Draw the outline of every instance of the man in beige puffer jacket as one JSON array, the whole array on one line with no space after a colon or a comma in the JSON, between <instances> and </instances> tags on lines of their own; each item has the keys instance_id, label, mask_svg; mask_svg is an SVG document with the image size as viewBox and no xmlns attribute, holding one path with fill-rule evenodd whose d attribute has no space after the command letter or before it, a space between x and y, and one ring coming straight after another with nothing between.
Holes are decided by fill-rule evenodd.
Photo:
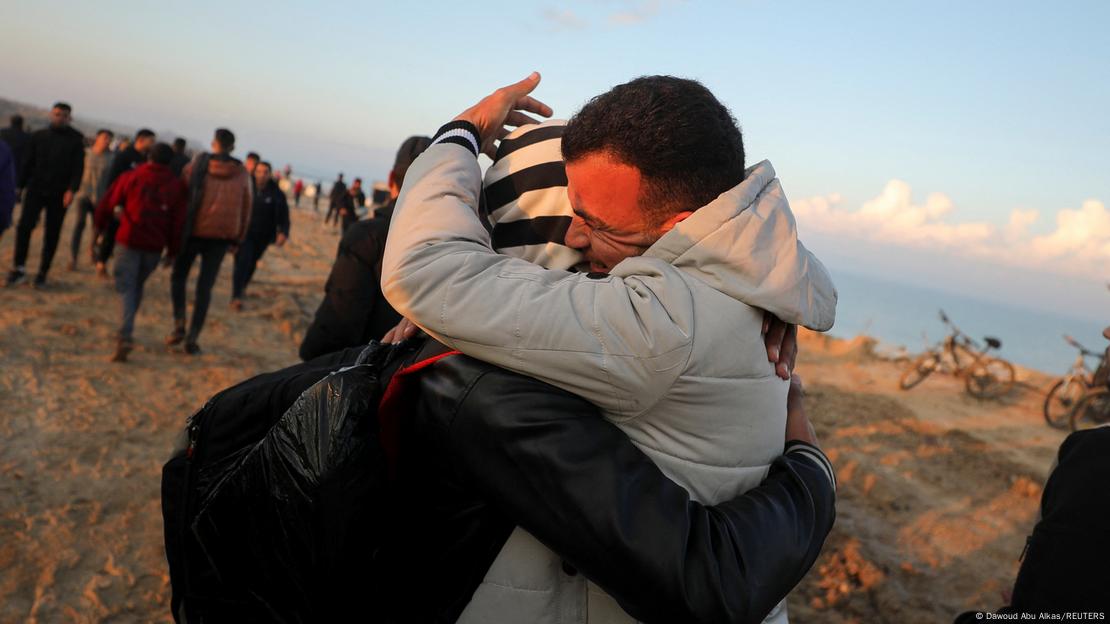
<instances>
[{"instance_id":1,"label":"man in beige puffer jacket","mask_svg":"<svg viewBox=\"0 0 1110 624\"><path fill-rule=\"evenodd\" d=\"M675 481L701 502L713 504L757 486L783 447L787 384L769 362L762 335L764 309L787 322L827 331L835 317L836 293L826 269L798 240L794 220L772 166L765 161L745 170L741 135L728 111L698 82L662 76L637 79L592 100L567 124L562 144L573 216L564 243L584 254L590 273L546 270L517 258L495 254L477 212L483 177L474 156L504 134L502 125L522 125L530 120L518 108L549 116L551 109L527 96L540 79L535 75L490 96L443 128L425 153L413 164L397 204L383 262L383 293L395 308L441 342L474 357L551 383L593 402ZM558 559L526 533L518 530L510 539L459 621L464 622L620 622L628 619L611 599L559 571ZM776 609L774 620L785 621L785 611Z\"/></svg>"},{"instance_id":2,"label":"man in beige puffer jacket","mask_svg":"<svg viewBox=\"0 0 1110 624\"><path fill-rule=\"evenodd\" d=\"M252 201L248 174L242 163L230 155L234 148L235 137L231 131L221 128L216 130L211 146L213 152L198 155L183 171L183 177L189 186L190 198L184 244L174 262L171 283L175 327L165 341L173 346L184 341L184 352L191 354L199 353L198 337L204 324L213 288L224 256L229 250L234 254L247 233ZM198 255L202 262L197 282L192 321L186 334L186 284L191 268Z\"/></svg>"}]
</instances>

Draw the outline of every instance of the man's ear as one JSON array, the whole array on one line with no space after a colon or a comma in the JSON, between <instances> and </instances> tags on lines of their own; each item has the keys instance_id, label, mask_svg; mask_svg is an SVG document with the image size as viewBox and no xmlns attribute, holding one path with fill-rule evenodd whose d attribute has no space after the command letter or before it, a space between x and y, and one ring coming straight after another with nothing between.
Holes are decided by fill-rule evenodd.
<instances>
[{"instance_id":1,"label":"man's ear","mask_svg":"<svg viewBox=\"0 0 1110 624\"><path fill-rule=\"evenodd\" d=\"M388 176L388 185L390 194L392 199L396 199L399 195L400 189L400 185L396 181L395 173L391 170Z\"/></svg>"},{"instance_id":2,"label":"man's ear","mask_svg":"<svg viewBox=\"0 0 1110 624\"><path fill-rule=\"evenodd\" d=\"M669 231L679 223L695 213L692 211L683 211L671 216L661 225L660 230L664 234Z\"/></svg>"}]
</instances>

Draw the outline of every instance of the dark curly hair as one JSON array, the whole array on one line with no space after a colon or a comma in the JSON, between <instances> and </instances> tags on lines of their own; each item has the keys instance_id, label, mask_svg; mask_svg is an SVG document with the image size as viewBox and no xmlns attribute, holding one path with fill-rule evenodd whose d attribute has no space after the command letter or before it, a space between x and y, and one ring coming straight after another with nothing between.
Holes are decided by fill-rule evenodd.
<instances>
[{"instance_id":1,"label":"dark curly hair","mask_svg":"<svg viewBox=\"0 0 1110 624\"><path fill-rule=\"evenodd\" d=\"M741 131L731 113L704 85L694 80L661 75L640 77L593 98L568 122L562 137L562 154L568 164L590 154L606 152L640 171L645 187L639 202L649 220L660 223L675 213L699 208L742 181L744 176L745 158Z\"/></svg>"}]
</instances>

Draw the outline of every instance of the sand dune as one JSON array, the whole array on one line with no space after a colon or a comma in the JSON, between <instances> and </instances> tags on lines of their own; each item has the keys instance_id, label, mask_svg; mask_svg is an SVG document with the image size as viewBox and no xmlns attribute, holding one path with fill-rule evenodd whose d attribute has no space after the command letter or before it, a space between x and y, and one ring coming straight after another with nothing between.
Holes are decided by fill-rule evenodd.
<instances>
[{"instance_id":1,"label":"sand dune","mask_svg":"<svg viewBox=\"0 0 1110 624\"><path fill-rule=\"evenodd\" d=\"M286 249L269 249L243 313L228 310L230 262L225 260L197 358L166 350L161 341L170 324L168 270L160 270L150 280L136 331L137 348L126 365L108 363L118 318L118 300L109 283L96 280L84 257L79 272L67 272L70 214L48 290L37 291L25 286L0 292L0 476L0 622L168 622L169 582L164 558L158 494L160 471L187 416L214 392L257 373L293 363L300 336L318 302L337 239L311 212L294 211L293 236ZM901 365L872 356L866 340L837 341L808 337L799 369L809 388L812 417L840 477L839 519L820 561L791 597L791 611L796 622L943 622L966 608L998 606L1014 575L1024 539L1035 516L1041 486L1063 434L1047 429L1039 417L1040 398L1034 390L1021 389L1000 402L980 402L965 396L957 379L931 378L907 394L895 388ZM0 266L10 263L14 231L0 240ZM1023 370L1023 378L1035 388L1045 386L1048 378ZM36 269L40 232L36 234L29 268Z\"/></svg>"}]
</instances>

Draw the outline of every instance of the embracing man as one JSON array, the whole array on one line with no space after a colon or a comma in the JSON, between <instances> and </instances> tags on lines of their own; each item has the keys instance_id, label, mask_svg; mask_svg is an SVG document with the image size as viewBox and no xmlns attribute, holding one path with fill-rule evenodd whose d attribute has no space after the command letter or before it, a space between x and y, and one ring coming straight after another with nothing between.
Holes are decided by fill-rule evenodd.
<instances>
[{"instance_id":1,"label":"embracing man","mask_svg":"<svg viewBox=\"0 0 1110 624\"><path fill-rule=\"evenodd\" d=\"M442 128L427 151L413 165L397 203L383 260L382 285L386 298L402 314L444 344L480 360L544 381L591 402L694 499L707 504L728 500L758 485L784 447L788 374L769 363L763 339L766 313L784 322L826 331L834 323L836 292L824 267L800 244L786 198L768 162L746 169L741 133L729 111L700 83L666 76L642 77L595 98L569 121L561 139L573 216L564 243L582 253L590 272L554 271L493 251L487 226L478 212L483 178L476 159L513 127L535 122L521 110L549 116L550 108L528 96L540 79L537 74L496 92ZM618 622L630 619L606 593L581 583L571 592L557 575L559 557L520 529L505 544L459 621L558 621L553 614L578 613L571 621ZM786 610L779 605L769 617L784 622Z\"/></svg>"}]
</instances>

